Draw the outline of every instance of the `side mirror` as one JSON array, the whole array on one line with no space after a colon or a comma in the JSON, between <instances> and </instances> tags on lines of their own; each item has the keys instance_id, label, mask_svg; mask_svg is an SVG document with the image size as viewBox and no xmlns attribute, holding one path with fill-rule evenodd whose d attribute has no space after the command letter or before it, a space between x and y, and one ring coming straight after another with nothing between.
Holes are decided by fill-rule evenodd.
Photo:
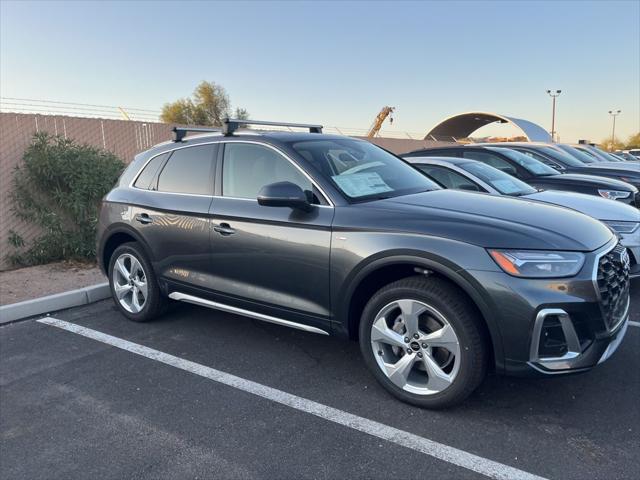
<instances>
[{"instance_id":1,"label":"side mirror","mask_svg":"<svg viewBox=\"0 0 640 480\"><path fill-rule=\"evenodd\" d=\"M309 202L305 193L299 186L291 182L286 181L269 184L263 187L260 191L257 198L259 205L275 207L288 207L308 212L312 210L312 206Z\"/></svg>"}]
</instances>

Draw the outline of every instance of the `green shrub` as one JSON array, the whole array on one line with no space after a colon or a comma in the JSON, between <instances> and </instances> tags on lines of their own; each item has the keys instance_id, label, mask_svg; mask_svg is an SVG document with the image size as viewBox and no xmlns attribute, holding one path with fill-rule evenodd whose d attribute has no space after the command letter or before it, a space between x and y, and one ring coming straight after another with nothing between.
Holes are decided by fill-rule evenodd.
<instances>
[{"instance_id":1,"label":"green shrub","mask_svg":"<svg viewBox=\"0 0 640 480\"><path fill-rule=\"evenodd\" d=\"M70 140L44 133L36 133L33 137L30 145L24 153L23 163L14 170L13 189L10 195L13 212L20 218L41 228L42 234L28 245L12 230L7 241L14 251L7 256L12 263L19 266L32 265L67 259L95 259L95 233L101 198L114 186L125 165L123 161L110 152L87 145L80 145Z\"/></svg>"}]
</instances>

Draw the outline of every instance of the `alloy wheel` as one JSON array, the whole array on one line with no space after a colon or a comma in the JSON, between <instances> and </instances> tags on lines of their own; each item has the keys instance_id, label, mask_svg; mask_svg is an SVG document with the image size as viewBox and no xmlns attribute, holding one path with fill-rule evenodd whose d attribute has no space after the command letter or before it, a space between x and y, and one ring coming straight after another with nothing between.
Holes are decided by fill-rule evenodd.
<instances>
[{"instance_id":1,"label":"alloy wheel","mask_svg":"<svg viewBox=\"0 0 640 480\"><path fill-rule=\"evenodd\" d=\"M129 312L134 313L139 313L144 307L147 300L148 293L147 278L143 268L139 260L134 256L128 253L124 253L116 259L113 267L112 278L113 286L116 297L122 307Z\"/></svg>"},{"instance_id":2,"label":"alloy wheel","mask_svg":"<svg viewBox=\"0 0 640 480\"><path fill-rule=\"evenodd\" d=\"M401 299L388 304L377 313L371 328L371 344L378 366L391 382L408 392L421 395L431 395L441 392L450 386L457 376L460 365L460 343L452 326L443 315L430 305L413 299Z\"/></svg>"}]
</instances>

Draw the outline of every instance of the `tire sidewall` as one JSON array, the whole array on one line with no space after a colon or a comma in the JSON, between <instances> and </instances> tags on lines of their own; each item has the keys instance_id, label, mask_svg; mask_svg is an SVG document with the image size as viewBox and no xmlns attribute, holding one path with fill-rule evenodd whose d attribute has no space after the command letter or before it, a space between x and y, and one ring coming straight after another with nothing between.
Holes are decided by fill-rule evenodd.
<instances>
[{"instance_id":1,"label":"tire sidewall","mask_svg":"<svg viewBox=\"0 0 640 480\"><path fill-rule=\"evenodd\" d=\"M397 287L383 292L379 295L374 296L366 306L363 312L360 324L360 346L365 362L377 379L394 395L404 401L418 406L436 408L446 406L458 397L465 396L468 382L472 381L471 376L473 354L469 351L473 344L471 337L472 333L456 311L435 295L412 288L404 287ZM443 391L429 395L420 395L406 391L394 384L381 370L375 357L376 353L371 343L371 328L374 320L379 311L387 305L399 299L409 299L419 301L431 306L442 314L454 330L460 343L460 365L458 373L452 384Z\"/></svg>"}]
</instances>

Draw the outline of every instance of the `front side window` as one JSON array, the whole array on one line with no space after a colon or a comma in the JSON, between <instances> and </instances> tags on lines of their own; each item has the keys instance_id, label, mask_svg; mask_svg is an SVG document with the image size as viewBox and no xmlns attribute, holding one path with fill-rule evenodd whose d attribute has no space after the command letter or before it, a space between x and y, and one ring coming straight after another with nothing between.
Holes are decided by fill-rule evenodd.
<instances>
[{"instance_id":1,"label":"front side window","mask_svg":"<svg viewBox=\"0 0 640 480\"><path fill-rule=\"evenodd\" d=\"M251 199L257 199L260 190L265 186L273 183L287 181L298 185L306 194L311 203L319 203L318 199L314 192L312 183L298 168L276 151L261 145L236 142L225 144L222 180L222 196L229 197Z\"/></svg>"},{"instance_id":2,"label":"front side window","mask_svg":"<svg viewBox=\"0 0 640 480\"><path fill-rule=\"evenodd\" d=\"M339 138L312 140L292 143L292 148L309 162L320 174L326 178L351 201L362 201L386 198L432 190L440 188L437 184L427 178L418 171L397 157L366 141Z\"/></svg>"},{"instance_id":3,"label":"front side window","mask_svg":"<svg viewBox=\"0 0 640 480\"><path fill-rule=\"evenodd\" d=\"M205 145L178 149L173 152L159 176L157 190L163 192L208 195L212 194L213 186L211 177L214 153L216 148L215 145Z\"/></svg>"}]
</instances>

